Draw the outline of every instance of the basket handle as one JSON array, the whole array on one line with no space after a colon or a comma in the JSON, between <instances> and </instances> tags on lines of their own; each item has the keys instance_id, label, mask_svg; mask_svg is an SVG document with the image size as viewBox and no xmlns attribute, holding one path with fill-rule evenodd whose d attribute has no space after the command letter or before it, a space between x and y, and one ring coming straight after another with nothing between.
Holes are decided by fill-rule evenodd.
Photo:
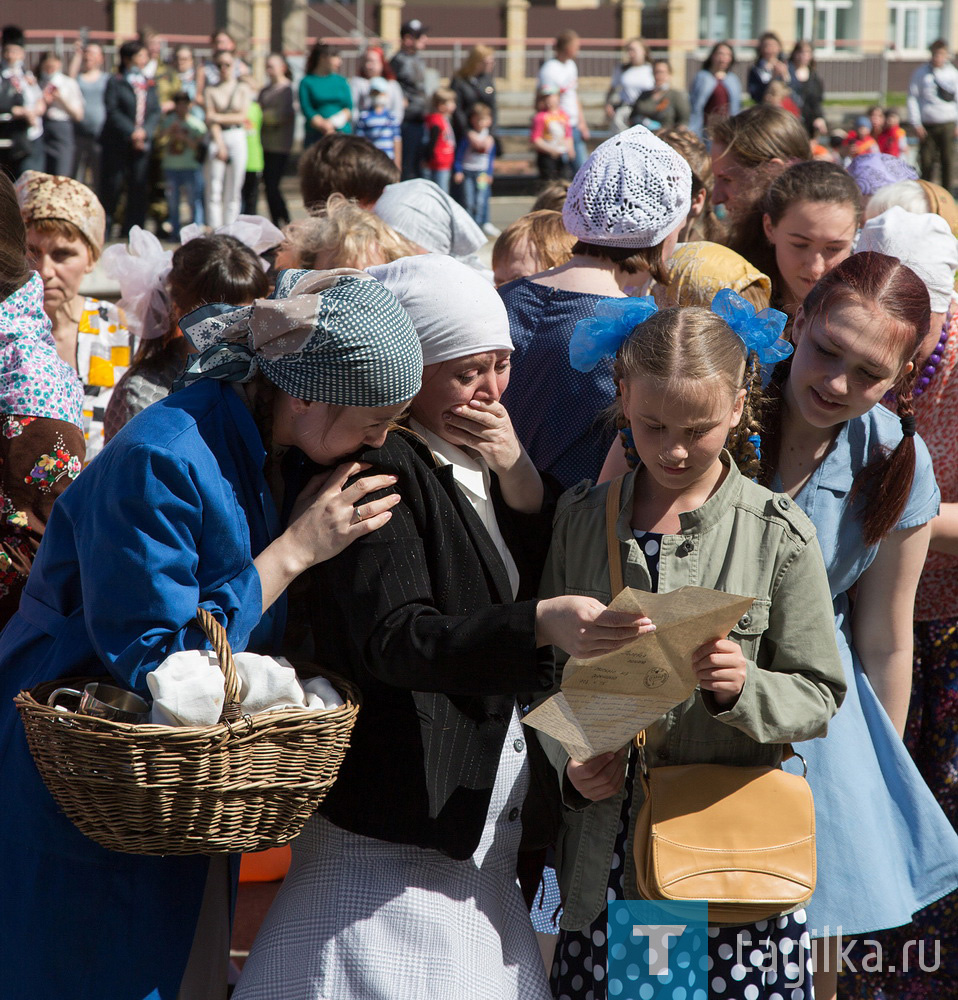
<instances>
[{"instance_id":1,"label":"basket handle","mask_svg":"<svg viewBox=\"0 0 958 1000\"><path fill-rule=\"evenodd\" d=\"M240 701L240 686L231 649L225 628L206 609L199 607L194 620L210 641L212 648L218 659L220 668L224 676L224 689L225 697L220 722L231 722L239 719L241 714Z\"/></svg>"}]
</instances>

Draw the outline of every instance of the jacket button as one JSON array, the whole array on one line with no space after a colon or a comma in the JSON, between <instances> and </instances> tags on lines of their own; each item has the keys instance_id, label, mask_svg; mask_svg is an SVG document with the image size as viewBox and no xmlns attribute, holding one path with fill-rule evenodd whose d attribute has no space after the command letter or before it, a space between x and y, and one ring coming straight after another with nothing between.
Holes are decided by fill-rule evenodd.
<instances>
[{"instance_id":1,"label":"jacket button","mask_svg":"<svg viewBox=\"0 0 958 1000\"><path fill-rule=\"evenodd\" d=\"M525 743L523 739L518 738L514 740L513 746L515 751L521 753L525 748Z\"/></svg>"},{"instance_id":2,"label":"jacket button","mask_svg":"<svg viewBox=\"0 0 958 1000\"><path fill-rule=\"evenodd\" d=\"M694 541L691 539L686 539L682 544L681 549L684 554L690 554L694 549Z\"/></svg>"},{"instance_id":3,"label":"jacket button","mask_svg":"<svg viewBox=\"0 0 958 1000\"><path fill-rule=\"evenodd\" d=\"M783 510L787 510L790 509L790 501L785 498L779 498L778 503L779 507Z\"/></svg>"},{"instance_id":4,"label":"jacket button","mask_svg":"<svg viewBox=\"0 0 958 1000\"><path fill-rule=\"evenodd\" d=\"M510 811L508 815L509 822L513 822L518 819L520 814L520 809L517 807L513 807Z\"/></svg>"},{"instance_id":5,"label":"jacket button","mask_svg":"<svg viewBox=\"0 0 958 1000\"><path fill-rule=\"evenodd\" d=\"M751 617L749 613L745 613L740 619L738 623L738 628L742 630L746 629L750 626L751 622Z\"/></svg>"},{"instance_id":6,"label":"jacket button","mask_svg":"<svg viewBox=\"0 0 958 1000\"><path fill-rule=\"evenodd\" d=\"M550 689L553 685L552 679L546 678L542 678L539 683L540 688L546 690Z\"/></svg>"},{"instance_id":7,"label":"jacket button","mask_svg":"<svg viewBox=\"0 0 958 1000\"><path fill-rule=\"evenodd\" d=\"M667 760L669 756L667 749L659 749L656 753L657 759L662 760Z\"/></svg>"}]
</instances>

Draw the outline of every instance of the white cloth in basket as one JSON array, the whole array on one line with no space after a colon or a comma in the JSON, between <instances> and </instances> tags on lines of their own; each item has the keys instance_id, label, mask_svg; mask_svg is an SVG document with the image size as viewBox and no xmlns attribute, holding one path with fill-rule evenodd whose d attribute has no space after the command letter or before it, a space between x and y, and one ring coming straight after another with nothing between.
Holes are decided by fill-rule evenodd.
<instances>
[{"instance_id":1,"label":"white cloth in basket","mask_svg":"<svg viewBox=\"0 0 958 1000\"><path fill-rule=\"evenodd\" d=\"M213 652L200 650L175 652L147 676L147 681L153 700L150 721L155 724L175 726L211 726L219 721L224 701L223 676ZM326 678L318 677L301 684L291 664L283 658L273 658L250 653L239 653L233 655L240 684L241 714L257 715L266 712L291 708L325 710L341 707L345 703Z\"/></svg>"}]
</instances>

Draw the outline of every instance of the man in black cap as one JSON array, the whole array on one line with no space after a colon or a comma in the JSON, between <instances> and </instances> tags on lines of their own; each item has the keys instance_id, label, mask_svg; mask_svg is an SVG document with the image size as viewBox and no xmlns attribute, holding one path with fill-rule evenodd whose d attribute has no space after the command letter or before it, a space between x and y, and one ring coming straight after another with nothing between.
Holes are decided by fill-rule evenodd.
<instances>
[{"instance_id":1,"label":"man in black cap","mask_svg":"<svg viewBox=\"0 0 958 1000\"><path fill-rule=\"evenodd\" d=\"M33 75L24 70L25 51L23 31L18 27L7 24L0 32L0 166L15 180L27 167L31 152L42 152L42 125L39 120L43 110L42 93Z\"/></svg>"},{"instance_id":2,"label":"man in black cap","mask_svg":"<svg viewBox=\"0 0 958 1000\"><path fill-rule=\"evenodd\" d=\"M420 54L426 43L427 29L419 19L412 19L401 26L401 49L390 59L390 64L402 89L406 104L401 130L402 148L402 180L417 178L421 175L421 162L424 139L424 119L426 112L425 67Z\"/></svg>"}]
</instances>

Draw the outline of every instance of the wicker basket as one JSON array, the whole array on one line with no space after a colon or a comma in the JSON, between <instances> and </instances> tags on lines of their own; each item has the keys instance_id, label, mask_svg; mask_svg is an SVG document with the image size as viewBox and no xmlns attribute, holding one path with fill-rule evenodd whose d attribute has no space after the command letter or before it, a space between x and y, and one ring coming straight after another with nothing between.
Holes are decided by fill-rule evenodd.
<instances>
[{"instance_id":1,"label":"wicker basket","mask_svg":"<svg viewBox=\"0 0 958 1000\"><path fill-rule=\"evenodd\" d=\"M239 718L239 683L225 631L204 609L199 609L195 620L210 639L224 675L226 702L219 724L207 727L176 727L120 723L54 709L45 703L55 688L64 684L79 688L93 678L62 679L20 692L16 699L35 764L57 804L82 833L110 850L147 855L217 854L258 851L292 841L333 784L346 751L360 704L359 691L343 678L323 671L347 702L343 707L328 711L284 710Z\"/></svg>"}]
</instances>

